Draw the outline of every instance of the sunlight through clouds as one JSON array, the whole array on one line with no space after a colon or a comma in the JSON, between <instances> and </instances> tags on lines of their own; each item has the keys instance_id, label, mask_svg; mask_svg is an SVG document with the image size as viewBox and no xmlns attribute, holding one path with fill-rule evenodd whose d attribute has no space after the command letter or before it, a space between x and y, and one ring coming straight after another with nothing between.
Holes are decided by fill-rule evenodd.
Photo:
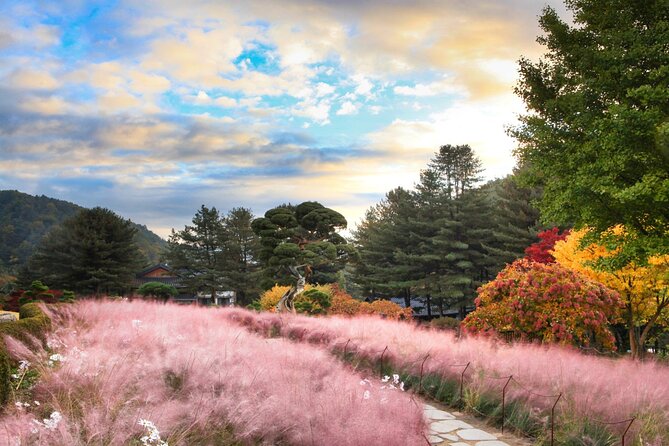
<instances>
[{"instance_id":1,"label":"sunlight through clouds","mask_svg":"<svg viewBox=\"0 0 669 446\"><path fill-rule=\"evenodd\" d=\"M107 206L166 235L171 227L182 227L202 203L224 210L244 205L259 213L280 203L314 199L341 210L352 224L391 187L412 185L432 153L442 144L470 144L482 159L489 179L511 172L513 142L503 131L523 109L513 92L517 58L538 56L536 17L543 6L533 0L493 1L432 0L388 2L260 0L232 4L225 2L154 0L141 3L47 2L8 0L0 10L0 188L44 194L90 206Z\"/></svg>"}]
</instances>

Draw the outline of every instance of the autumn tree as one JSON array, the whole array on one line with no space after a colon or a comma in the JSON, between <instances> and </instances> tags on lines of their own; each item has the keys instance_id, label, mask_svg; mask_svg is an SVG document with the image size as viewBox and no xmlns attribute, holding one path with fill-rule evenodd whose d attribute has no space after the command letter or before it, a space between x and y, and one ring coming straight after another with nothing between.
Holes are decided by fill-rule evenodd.
<instances>
[{"instance_id":1,"label":"autumn tree","mask_svg":"<svg viewBox=\"0 0 669 446\"><path fill-rule=\"evenodd\" d=\"M588 230L578 230L571 233L566 239L555 244L553 255L558 263L604 284L619 293L624 304L623 319L627 328L631 354L633 358L643 358L645 350L644 346L653 327L669 316L669 255L650 257L645 265L631 262L617 269L603 269L598 267L600 262L615 256L617 248L611 249L599 244L589 244L582 246ZM610 230L607 238L614 236L625 237L623 227L617 227Z\"/></svg>"},{"instance_id":2,"label":"autumn tree","mask_svg":"<svg viewBox=\"0 0 669 446\"><path fill-rule=\"evenodd\" d=\"M537 62L520 59L520 80L515 92L524 100L528 113L521 117L521 124L510 132L520 144L516 152L519 163L527 170L526 178L545 187L541 208L544 221L592 228L588 236L619 247L609 262L617 262L616 268L631 262L644 263L649 256L669 253L669 144L669 52L667 48L667 24L669 20L669 3L665 0L630 1L568 0L566 4L573 16L572 23L562 20L554 9L546 6L538 22L545 34L536 40L548 50L543 59ZM626 238L606 238L608 229L618 225L624 227Z\"/></svg>"},{"instance_id":3,"label":"autumn tree","mask_svg":"<svg viewBox=\"0 0 669 446\"><path fill-rule=\"evenodd\" d=\"M288 267L304 266L307 280L316 283L334 283L337 279L337 273L342 270L355 250L337 231L346 228L347 222L342 214L317 202L307 201L296 206L290 205L282 205L267 211L263 217L253 220L251 225L253 230L260 238L260 246L259 258L263 263L265 275L264 285L267 289L276 283L285 284L293 283L295 279L290 276Z\"/></svg>"},{"instance_id":4,"label":"autumn tree","mask_svg":"<svg viewBox=\"0 0 669 446\"><path fill-rule=\"evenodd\" d=\"M531 261L542 263L554 263L555 259L552 252L556 243L565 239L566 239L569 234L569 230L567 230L560 232L559 228L554 227L538 233L537 236L540 240L532 244L525 249L525 258Z\"/></svg>"},{"instance_id":5,"label":"autumn tree","mask_svg":"<svg viewBox=\"0 0 669 446\"><path fill-rule=\"evenodd\" d=\"M621 303L617 293L577 272L555 263L544 264L521 259L508 266L498 274L495 279L480 288L476 302L477 309L465 318L463 325L468 331L488 333L509 333L522 339L585 346L594 346L610 349L615 349L615 339L608 326L617 319Z\"/></svg>"}]
</instances>

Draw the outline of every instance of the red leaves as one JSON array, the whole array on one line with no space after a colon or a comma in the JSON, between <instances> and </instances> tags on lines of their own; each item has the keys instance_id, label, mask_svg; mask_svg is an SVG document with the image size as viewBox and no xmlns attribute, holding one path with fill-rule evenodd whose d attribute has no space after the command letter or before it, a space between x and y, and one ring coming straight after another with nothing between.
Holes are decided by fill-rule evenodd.
<instances>
[{"instance_id":1,"label":"red leaves","mask_svg":"<svg viewBox=\"0 0 669 446\"><path fill-rule=\"evenodd\" d=\"M494 331L512 331L529 340L553 341L566 344L589 345L594 337L599 347L614 349L614 339L607 325L617 318L620 305L620 299L617 293L608 289L578 273L567 269L555 263L540 263L522 259L506 267L496 279L480 288L477 300L477 310L465 319L464 326L473 331L483 332Z\"/></svg>"},{"instance_id":2,"label":"red leaves","mask_svg":"<svg viewBox=\"0 0 669 446\"><path fill-rule=\"evenodd\" d=\"M561 235L558 228L554 226L554 228L543 231L538 234L540 241L536 242L525 249L526 256L525 258L532 261L546 264L555 262L555 259L551 253L556 242L563 240L568 236L570 231L566 229Z\"/></svg>"}]
</instances>

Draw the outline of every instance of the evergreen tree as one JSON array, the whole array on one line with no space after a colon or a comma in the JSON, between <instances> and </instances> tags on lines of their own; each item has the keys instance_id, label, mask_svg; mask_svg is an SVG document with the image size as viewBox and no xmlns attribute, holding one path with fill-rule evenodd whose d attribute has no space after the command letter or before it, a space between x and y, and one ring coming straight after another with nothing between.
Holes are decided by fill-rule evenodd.
<instances>
[{"instance_id":1,"label":"evergreen tree","mask_svg":"<svg viewBox=\"0 0 669 446\"><path fill-rule=\"evenodd\" d=\"M253 230L260 238L261 249L258 256L264 264L264 288L269 288L276 284L292 284L294 280L289 273L289 267L304 266L306 279L314 283L333 283L337 281L341 270L354 253L354 248L336 231L347 228L346 219L339 213L316 202L304 202L296 206L290 205L281 205L267 211L263 217L253 220L252 225Z\"/></svg>"},{"instance_id":2,"label":"evergreen tree","mask_svg":"<svg viewBox=\"0 0 669 446\"><path fill-rule=\"evenodd\" d=\"M223 223L223 229L226 235L225 278L228 288L235 291L237 302L242 306L250 303L259 296L261 290L259 286L259 267L258 258L260 247L259 239L251 227L254 216L250 209L239 207L229 211Z\"/></svg>"},{"instance_id":3,"label":"evergreen tree","mask_svg":"<svg viewBox=\"0 0 669 446\"><path fill-rule=\"evenodd\" d=\"M173 231L168 242L168 247L166 258L171 267L177 271L181 277L185 286L195 291L208 292L213 302L217 291L226 289L225 257L227 253L226 248L227 239L222 219L215 207L209 208L202 205L193 218L192 225L186 225L182 231Z\"/></svg>"},{"instance_id":4,"label":"evergreen tree","mask_svg":"<svg viewBox=\"0 0 669 446\"><path fill-rule=\"evenodd\" d=\"M412 243L411 220L417 209L416 202L412 193L402 188L396 188L386 194L385 199L367 212L366 216L353 233L353 242L357 251L355 280L363 289L363 297L387 297L399 295L404 297L408 305L419 276L414 265L408 262L409 255L416 250Z\"/></svg>"},{"instance_id":5,"label":"evergreen tree","mask_svg":"<svg viewBox=\"0 0 669 446\"><path fill-rule=\"evenodd\" d=\"M84 294L121 293L128 290L136 272L142 265L142 258L134 239L137 230L129 220L125 220L109 210L97 207L92 209L84 209L48 233L41 243L20 278L24 284L38 278L58 288L65 288Z\"/></svg>"}]
</instances>

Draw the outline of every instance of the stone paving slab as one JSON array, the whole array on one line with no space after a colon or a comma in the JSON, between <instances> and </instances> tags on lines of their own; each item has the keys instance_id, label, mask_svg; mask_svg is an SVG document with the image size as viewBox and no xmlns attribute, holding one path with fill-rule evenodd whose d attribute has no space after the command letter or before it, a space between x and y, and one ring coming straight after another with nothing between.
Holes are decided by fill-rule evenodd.
<instances>
[{"instance_id":1,"label":"stone paving slab","mask_svg":"<svg viewBox=\"0 0 669 446\"><path fill-rule=\"evenodd\" d=\"M476 428L469 424L456 418L459 413L451 413L437 408L428 404L424 404L424 410L425 418L428 420L430 428L430 435L428 439L431 445L440 446L511 446L507 442L501 441L494 435L481 429Z\"/></svg>"}]
</instances>

